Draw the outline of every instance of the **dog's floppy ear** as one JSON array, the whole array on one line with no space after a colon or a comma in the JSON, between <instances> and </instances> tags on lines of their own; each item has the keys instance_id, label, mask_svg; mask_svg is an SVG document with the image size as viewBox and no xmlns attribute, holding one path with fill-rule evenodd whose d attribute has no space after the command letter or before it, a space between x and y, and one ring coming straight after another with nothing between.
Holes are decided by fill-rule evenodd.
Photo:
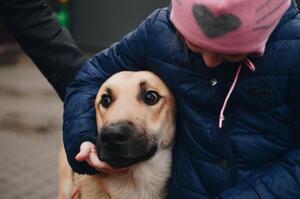
<instances>
[{"instance_id":1,"label":"dog's floppy ear","mask_svg":"<svg viewBox=\"0 0 300 199\"><path fill-rule=\"evenodd\" d=\"M101 90L100 88L96 97L95 104L96 117L97 125L97 129L99 133L100 127L101 125L102 127L102 120L103 122L100 110L100 106L101 94Z\"/></svg>"},{"instance_id":2,"label":"dog's floppy ear","mask_svg":"<svg viewBox=\"0 0 300 199\"><path fill-rule=\"evenodd\" d=\"M174 139L176 128L176 112L175 105L173 105L172 104L171 109L167 109L165 115L163 123L165 124L162 129L162 134L160 139L161 144L161 148L166 148L172 146Z\"/></svg>"}]
</instances>

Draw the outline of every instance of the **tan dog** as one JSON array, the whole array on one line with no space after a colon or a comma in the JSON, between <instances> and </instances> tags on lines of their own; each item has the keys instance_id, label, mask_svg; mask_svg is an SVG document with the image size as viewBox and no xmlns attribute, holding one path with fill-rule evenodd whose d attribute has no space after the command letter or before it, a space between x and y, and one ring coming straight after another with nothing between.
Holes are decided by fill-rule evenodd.
<instances>
[{"instance_id":1,"label":"tan dog","mask_svg":"<svg viewBox=\"0 0 300 199\"><path fill-rule=\"evenodd\" d=\"M158 199L166 197L166 186L171 170L171 151L174 138L175 128L175 103L172 94L162 81L157 76L150 72L143 71L141 72L121 72L114 75L105 82L101 87L98 93L95 104L97 117L98 135L96 146L100 160L104 161L114 167L119 168L128 167L130 172L116 175L105 174L103 173L93 176L89 176L75 175L75 184L80 187L80 198L85 199ZM68 189L70 180L67 180L63 177L60 182L68 182L61 186L61 190ZM64 165L62 169L68 165Z\"/></svg>"}]
</instances>

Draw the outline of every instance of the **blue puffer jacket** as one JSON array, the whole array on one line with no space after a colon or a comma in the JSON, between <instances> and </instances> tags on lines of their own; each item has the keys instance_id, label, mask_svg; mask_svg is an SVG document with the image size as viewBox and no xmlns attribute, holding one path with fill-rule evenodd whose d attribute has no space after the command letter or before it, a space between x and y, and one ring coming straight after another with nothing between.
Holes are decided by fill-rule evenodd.
<instances>
[{"instance_id":1,"label":"blue puffer jacket","mask_svg":"<svg viewBox=\"0 0 300 199\"><path fill-rule=\"evenodd\" d=\"M213 69L209 69L204 63L201 56L188 50L183 41L179 39L175 29L169 19L170 10L166 8L155 11L135 30L107 49L99 53L86 62L69 88L67 93L64 118L64 140L69 162L74 170L79 173L92 174L96 172L85 163L77 163L74 158L79 151L80 144L87 140L95 142L96 128L94 102L98 89L103 82L114 73L125 70L150 70L157 74L164 80L174 93L178 106L177 136L173 154L173 164L172 177L169 184L169 199L231 198L258 199L285 198L300 198L300 17L294 1L269 39L264 56L257 58L250 58L256 67L256 72L251 72L247 67L243 67L237 84L229 100L225 113L224 127L219 130L218 125L219 114L225 97L232 83L239 63L225 63Z\"/></svg>"}]
</instances>

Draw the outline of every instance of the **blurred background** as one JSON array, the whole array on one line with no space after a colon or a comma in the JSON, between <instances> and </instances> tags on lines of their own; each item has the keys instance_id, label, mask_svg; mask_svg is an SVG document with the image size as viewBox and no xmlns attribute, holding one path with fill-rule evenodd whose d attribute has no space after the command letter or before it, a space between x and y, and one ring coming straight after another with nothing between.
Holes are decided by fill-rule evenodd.
<instances>
[{"instance_id":1,"label":"blurred background","mask_svg":"<svg viewBox=\"0 0 300 199\"><path fill-rule=\"evenodd\" d=\"M27 56L23 52L6 29L0 17L0 172L0 199L52 199L57 197L58 181L57 169L59 147L62 140L62 119L63 105L49 84ZM49 3L58 16L60 23L69 29L80 47L88 56L107 47L112 43L119 40L125 34L132 30L156 8L168 6L169 0L129 0L125 1L117 0L91 0L87 1L77 0L50 0Z\"/></svg>"}]
</instances>

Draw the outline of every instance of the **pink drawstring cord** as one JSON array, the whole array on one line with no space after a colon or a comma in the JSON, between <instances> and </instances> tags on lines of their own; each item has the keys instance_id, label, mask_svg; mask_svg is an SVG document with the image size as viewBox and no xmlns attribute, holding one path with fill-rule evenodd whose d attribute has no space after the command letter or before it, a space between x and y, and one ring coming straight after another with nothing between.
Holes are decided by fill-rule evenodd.
<instances>
[{"instance_id":1,"label":"pink drawstring cord","mask_svg":"<svg viewBox=\"0 0 300 199\"><path fill-rule=\"evenodd\" d=\"M244 62L252 72L255 72L255 66L247 57L244 61Z\"/></svg>"},{"instance_id":2,"label":"pink drawstring cord","mask_svg":"<svg viewBox=\"0 0 300 199\"><path fill-rule=\"evenodd\" d=\"M240 64L238 68L233 82L228 93L227 94L225 99L223 103L223 104L219 117L219 128L222 128L223 126L223 121L225 120L224 113L226 107L229 99L236 85L241 69L243 64L247 64L246 65L253 73L255 70L255 65L247 58L241 63Z\"/></svg>"}]
</instances>

